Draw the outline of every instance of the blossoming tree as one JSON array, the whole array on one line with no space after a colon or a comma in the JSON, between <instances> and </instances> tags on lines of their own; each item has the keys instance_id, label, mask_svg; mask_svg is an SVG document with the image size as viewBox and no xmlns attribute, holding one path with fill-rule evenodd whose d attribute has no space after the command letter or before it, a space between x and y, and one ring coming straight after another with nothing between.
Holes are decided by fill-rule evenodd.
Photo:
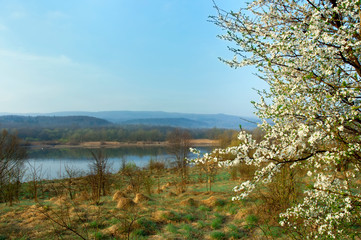
<instances>
[{"instance_id":1,"label":"blossoming tree","mask_svg":"<svg viewBox=\"0 0 361 240\"><path fill-rule=\"evenodd\" d=\"M270 90L260 92L261 98L260 103L254 103L259 117L264 121L259 125L266 133L262 141L256 142L250 135L243 131L239 132L240 145L221 150L225 154L232 153L237 157L227 163L232 164L241 161L258 167L253 179L233 188L237 194L236 199L245 198L257 185L271 182L274 175L286 166L303 169L305 179L311 183L311 187L304 191L303 199L280 215L280 225L296 231L295 238L350 238L360 234L361 180L360 176L361 160L361 61L361 19L360 0L253 0L247 7L236 12L227 12L217 8L219 15L212 18L216 24L226 30L221 38L230 42L234 47L229 48L234 54L233 60L222 60L227 64L235 68L250 65L256 66L260 77L269 84ZM207 154L208 159L213 154Z\"/></svg>"}]
</instances>

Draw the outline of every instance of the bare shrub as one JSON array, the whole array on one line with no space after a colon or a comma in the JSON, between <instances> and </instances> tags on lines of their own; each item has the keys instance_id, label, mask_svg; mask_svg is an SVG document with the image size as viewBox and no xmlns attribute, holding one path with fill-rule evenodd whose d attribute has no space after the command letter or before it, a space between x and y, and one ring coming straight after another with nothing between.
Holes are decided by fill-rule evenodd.
<instances>
[{"instance_id":1,"label":"bare shrub","mask_svg":"<svg viewBox=\"0 0 361 240\"><path fill-rule=\"evenodd\" d=\"M115 217L120 221L119 232L121 233L122 237L121 239L130 239L130 235L132 231L136 229L137 222L142 216L140 213L140 209L133 205L131 207L127 208L121 210L121 214Z\"/></svg>"},{"instance_id":2,"label":"bare shrub","mask_svg":"<svg viewBox=\"0 0 361 240\"><path fill-rule=\"evenodd\" d=\"M182 182L186 181L188 177L188 169L187 160L186 160L189 154L189 149L191 146L190 144L191 136L189 132L190 131L179 129L178 128L173 131L167 136L168 146L168 153L174 156L175 158L175 162L176 168L178 171L179 176L182 178Z\"/></svg>"},{"instance_id":3,"label":"bare shrub","mask_svg":"<svg viewBox=\"0 0 361 240\"><path fill-rule=\"evenodd\" d=\"M237 137L238 136L238 132L234 130L225 130L218 138L219 142L219 146L222 148L228 147L231 146L235 146L239 144L239 141Z\"/></svg>"},{"instance_id":4,"label":"bare shrub","mask_svg":"<svg viewBox=\"0 0 361 240\"><path fill-rule=\"evenodd\" d=\"M151 158L148 164L148 169L149 169L151 173L156 172L161 172L165 170L166 169L166 165L164 161L161 161Z\"/></svg>"},{"instance_id":5,"label":"bare shrub","mask_svg":"<svg viewBox=\"0 0 361 240\"><path fill-rule=\"evenodd\" d=\"M154 184L154 181L151 175L147 170L141 169L134 164L132 163L128 163L122 173L125 179L124 180L128 185L128 190L132 192L134 194L140 193L140 192L143 187L146 192L149 196L152 192L152 188Z\"/></svg>"},{"instance_id":6,"label":"bare shrub","mask_svg":"<svg viewBox=\"0 0 361 240\"><path fill-rule=\"evenodd\" d=\"M288 165L275 175L272 182L269 183L258 189L254 197L262 200L262 203L257 209L258 214L263 221L269 221L269 223L278 224L278 219L279 213L284 211L296 203L301 194L300 182L298 174L300 170L295 168L290 168Z\"/></svg>"},{"instance_id":7,"label":"bare shrub","mask_svg":"<svg viewBox=\"0 0 361 240\"><path fill-rule=\"evenodd\" d=\"M18 199L21 185L21 180L24 175L24 161L26 157L26 152L25 148L21 146L20 139L16 135L10 134L5 130L3 130L0 135L0 202L8 202L11 206L14 200Z\"/></svg>"},{"instance_id":8,"label":"bare shrub","mask_svg":"<svg viewBox=\"0 0 361 240\"><path fill-rule=\"evenodd\" d=\"M65 176L66 178L63 183L64 189L68 192L70 199L74 199L76 192L78 192L82 190L81 183L80 185L79 181L76 181L76 178L78 178L82 176L82 172L78 169L73 168L67 165L65 167Z\"/></svg>"},{"instance_id":9,"label":"bare shrub","mask_svg":"<svg viewBox=\"0 0 361 240\"><path fill-rule=\"evenodd\" d=\"M98 150L97 152L93 151L91 152L93 159L92 163L89 164L90 173L86 178L91 187L92 193L92 198L95 202L99 202L101 196L104 196L108 194L110 186L110 168L108 160L103 151L104 150Z\"/></svg>"},{"instance_id":10,"label":"bare shrub","mask_svg":"<svg viewBox=\"0 0 361 240\"><path fill-rule=\"evenodd\" d=\"M135 194L139 192L142 184L142 179L143 177L141 173L141 169L140 169L133 163L127 163L125 167L122 172L122 175L126 178L124 179L128 186L128 190L132 191Z\"/></svg>"},{"instance_id":11,"label":"bare shrub","mask_svg":"<svg viewBox=\"0 0 361 240\"><path fill-rule=\"evenodd\" d=\"M175 189L177 194L179 194L183 193L187 191L187 182L183 179L180 177L175 177L173 181L175 183L171 184L174 185Z\"/></svg>"},{"instance_id":12,"label":"bare shrub","mask_svg":"<svg viewBox=\"0 0 361 240\"><path fill-rule=\"evenodd\" d=\"M254 173L256 169L254 165L248 165L242 162L235 166L237 168L240 175L240 178L245 179L252 179L254 175Z\"/></svg>"},{"instance_id":13,"label":"bare shrub","mask_svg":"<svg viewBox=\"0 0 361 240\"><path fill-rule=\"evenodd\" d=\"M38 202L38 196L39 190L41 183L42 177L43 179L42 165L36 166L34 162L34 164L30 164L29 162L29 168L30 172L28 178L29 176L29 190L33 197L34 201Z\"/></svg>"},{"instance_id":14,"label":"bare shrub","mask_svg":"<svg viewBox=\"0 0 361 240\"><path fill-rule=\"evenodd\" d=\"M49 223L49 227L53 227L53 233L57 238L62 239L70 232L74 237L82 239L90 239L89 226L89 221L92 216L96 215L96 221L102 219L101 213L103 212L100 206L86 206L77 198L75 201L75 195L70 195L67 184L63 181L67 181L67 179L54 182L49 182L47 188L52 189L56 193L56 197L44 201L39 200L37 203L39 213L43 215ZM96 214L94 214L94 209L96 210ZM81 192L77 195L85 193Z\"/></svg>"},{"instance_id":15,"label":"bare shrub","mask_svg":"<svg viewBox=\"0 0 361 240\"><path fill-rule=\"evenodd\" d=\"M59 239L63 239L63 231L67 231L73 234L81 239L89 239L88 229L85 224L88 220L85 214L81 214L85 211L79 207L75 202L69 199L66 199L57 206L52 207L52 206L45 204L41 202L38 202L38 209L46 218L50 222L54 229L54 234L58 235ZM79 225L84 226L79 229Z\"/></svg>"}]
</instances>

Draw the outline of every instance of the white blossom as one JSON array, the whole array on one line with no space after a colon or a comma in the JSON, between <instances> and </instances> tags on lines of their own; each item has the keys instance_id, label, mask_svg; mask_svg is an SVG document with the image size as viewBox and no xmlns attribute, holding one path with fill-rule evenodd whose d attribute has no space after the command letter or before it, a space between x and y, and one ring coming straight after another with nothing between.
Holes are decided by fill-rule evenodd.
<instances>
[{"instance_id":1,"label":"white blossom","mask_svg":"<svg viewBox=\"0 0 361 240\"><path fill-rule=\"evenodd\" d=\"M272 181L274 174L287 164L305 169L305 174L313 185L311 190L306 190L304 199L281 214L281 226L302 231L308 239L349 239L353 230L347 226L359 217L358 213L361 205L360 184L356 179L360 177L361 135L361 48L360 1L339 0L331 1L311 0L307 1L285 0L253 0L246 8L236 12L224 12L219 9L219 15L213 18L214 22L227 31L221 38L237 46L230 48L234 55L234 59L222 61L234 68L250 65L255 65L259 71L259 75L269 84L269 91L260 91L261 98L259 103L255 103L256 113L263 121L259 126L266 134L262 141L256 142L251 135L241 130L238 137L241 143L239 146L217 151L226 154L231 154L237 157L227 162L228 167L235 160L258 167L253 180L244 182L233 189L238 194L234 200L246 197L257 185ZM199 157L198 162L210 158L211 154Z\"/></svg>"}]
</instances>

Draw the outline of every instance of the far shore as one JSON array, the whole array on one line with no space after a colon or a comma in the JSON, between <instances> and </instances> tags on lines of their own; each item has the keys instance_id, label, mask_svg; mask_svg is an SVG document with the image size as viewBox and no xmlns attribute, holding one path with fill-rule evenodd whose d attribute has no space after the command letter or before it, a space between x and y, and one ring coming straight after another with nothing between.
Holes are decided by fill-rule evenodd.
<instances>
[{"instance_id":1,"label":"far shore","mask_svg":"<svg viewBox=\"0 0 361 240\"><path fill-rule=\"evenodd\" d=\"M36 149L41 148L47 149L54 148L110 148L131 147L151 147L160 146L165 147L169 145L168 141L156 142L141 141L135 142L127 142L105 141L94 141L92 142L84 142L76 144L72 143L45 142L30 142L28 147ZM219 146L219 140L203 139L194 139L189 141L192 147L214 147Z\"/></svg>"}]
</instances>

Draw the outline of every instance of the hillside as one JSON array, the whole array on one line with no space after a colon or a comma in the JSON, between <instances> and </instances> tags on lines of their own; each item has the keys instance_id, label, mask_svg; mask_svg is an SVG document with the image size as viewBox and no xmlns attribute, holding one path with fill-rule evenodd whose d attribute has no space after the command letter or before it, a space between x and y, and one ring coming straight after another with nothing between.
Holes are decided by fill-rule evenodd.
<instances>
[{"instance_id":1,"label":"hillside","mask_svg":"<svg viewBox=\"0 0 361 240\"><path fill-rule=\"evenodd\" d=\"M147 118L143 119L134 119L125 121L120 124L131 125L140 125L159 126L166 126L177 127L198 128L208 128L208 123L206 122L197 121L185 118Z\"/></svg>"},{"instance_id":2,"label":"hillside","mask_svg":"<svg viewBox=\"0 0 361 240\"><path fill-rule=\"evenodd\" d=\"M26 126L35 126L36 124L40 124L44 127L75 126L85 127L106 126L111 124L122 125L136 125L159 126L165 126L185 128L211 128L234 129L238 129L241 124L243 129L252 129L256 127L256 122L260 121L254 117L245 117L222 114L201 114L179 113L173 113L157 111L114 111L84 112L78 111L76 112L66 112L40 113L17 114L1 113L5 118L1 117L0 119L0 123L2 127L19 123L26 124Z\"/></svg>"},{"instance_id":3,"label":"hillside","mask_svg":"<svg viewBox=\"0 0 361 240\"><path fill-rule=\"evenodd\" d=\"M160 126L173 126L187 128L212 128L239 129L240 123L244 129L252 129L256 127L255 121L256 122L260 121L254 117L245 117L223 114L202 114L180 113L174 113L158 111L101 111L99 112L57 112L41 115L62 116L75 116L79 115L84 116L89 116L104 119L113 123L124 125L131 124L140 124Z\"/></svg>"},{"instance_id":4,"label":"hillside","mask_svg":"<svg viewBox=\"0 0 361 240\"><path fill-rule=\"evenodd\" d=\"M67 127L76 128L80 128L99 127L110 126L113 124L106 120L93 117L85 116L52 116L54 117L46 116L23 116L8 115L4 116L0 116L0 128L35 128L33 127L52 128Z\"/></svg>"}]
</instances>

